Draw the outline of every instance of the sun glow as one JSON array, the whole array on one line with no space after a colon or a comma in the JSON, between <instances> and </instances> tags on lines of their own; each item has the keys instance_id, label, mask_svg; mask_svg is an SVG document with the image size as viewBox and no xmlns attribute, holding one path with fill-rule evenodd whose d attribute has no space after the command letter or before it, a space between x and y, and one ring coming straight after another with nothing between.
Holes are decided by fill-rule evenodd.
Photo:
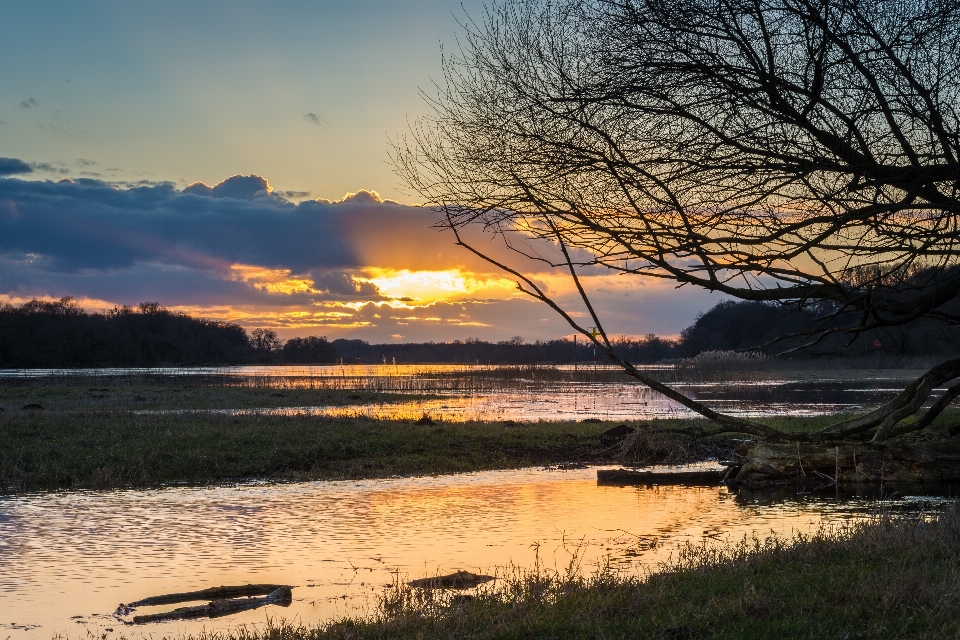
<instances>
[{"instance_id":1,"label":"sun glow","mask_svg":"<svg viewBox=\"0 0 960 640\"><path fill-rule=\"evenodd\" d=\"M382 295L397 299L426 303L453 298L482 295L497 297L507 297L516 292L516 283L505 278L478 278L455 269L439 271L417 271L368 268L366 277L357 277L358 281L373 284Z\"/></svg>"}]
</instances>

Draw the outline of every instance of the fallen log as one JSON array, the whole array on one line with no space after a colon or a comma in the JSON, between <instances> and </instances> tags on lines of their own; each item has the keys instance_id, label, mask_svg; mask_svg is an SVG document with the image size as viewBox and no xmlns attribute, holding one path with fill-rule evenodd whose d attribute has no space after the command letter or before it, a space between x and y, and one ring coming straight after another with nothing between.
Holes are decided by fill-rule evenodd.
<instances>
[{"instance_id":1,"label":"fallen log","mask_svg":"<svg viewBox=\"0 0 960 640\"><path fill-rule=\"evenodd\" d=\"M134 616L132 624L140 624L165 621L193 619L205 617L215 618L233 614L269 605L288 606L292 603L292 586L282 586L263 597L257 597L216 600L203 605L178 608L172 611L160 613Z\"/></svg>"},{"instance_id":2,"label":"fallen log","mask_svg":"<svg viewBox=\"0 0 960 640\"><path fill-rule=\"evenodd\" d=\"M758 443L745 444L737 451L738 459L744 462L728 482L733 485L757 486L767 484L813 484L834 483L841 485L852 485L860 483L940 483L960 481L960 439L935 442L908 443L898 442L847 442L830 444Z\"/></svg>"},{"instance_id":3,"label":"fallen log","mask_svg":"<svg viewBox=\"0 0 960 640\"><path fill-rule=\"evenodd\" d=\"M163 605L202 600L209 601L250 596L262 596L267 595L286 585L258 584L248 584L246 585L234 585L213 587L197 591L167 594L149 597L122 606L133 607Z\"/></svg>"},{"instance_id":4,"label":"fallen log","mask_svg":"<svg viewBox=\"0 0 960 640\"><path fill-rule=\"evenodd\" d=\"M476 574L465 571L458 571L454 573L442 576L414 580L409 582L408 585L416 588L435 589L466 589L475 587L481 584L496 579L492 576Z\"/></svg>"},{"instance_id":5,"label":"fallen log","mask_svg":"<svg viewBox=\"0 0 960 640\"><path fill-rule=\"evenodd\" d=\"M622 485L631 484L691 485L696 486L707 486L718 485L726 470L705 470L656 472L625 469L615 469L597 470L598 484Z\"/></svg>"}]
</instances>

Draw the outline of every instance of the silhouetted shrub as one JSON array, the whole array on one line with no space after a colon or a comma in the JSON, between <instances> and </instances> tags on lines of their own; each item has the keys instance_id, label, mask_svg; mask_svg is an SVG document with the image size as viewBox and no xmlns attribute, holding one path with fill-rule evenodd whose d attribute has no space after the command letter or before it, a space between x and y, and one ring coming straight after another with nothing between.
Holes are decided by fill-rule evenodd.
<instances>
[{"instance_id":1,"label":"silhouetted shrub","mask_svg":"<svg viewBox=\"0 0 960 640\"><path fill-rule=\"evenodd\" d=\"M338 357L337 349L324 337L309 336L302 338L292 338L285 343L282 348L282 355L284 362L292 363L313 364L331 363L337 361Z\"/></svg>"}]
</instances>

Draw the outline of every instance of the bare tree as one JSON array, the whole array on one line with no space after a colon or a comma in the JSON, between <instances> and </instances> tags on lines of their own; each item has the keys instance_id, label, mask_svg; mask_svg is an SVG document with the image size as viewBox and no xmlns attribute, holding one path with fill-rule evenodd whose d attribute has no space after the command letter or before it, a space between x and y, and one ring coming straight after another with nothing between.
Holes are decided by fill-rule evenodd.
<instances>
[{"instance_id":1,"label":"bare tree","mask_svg":"<svg viewBox=\"0 0 960 640\"><path fill-rule=\"evenodd\" d=\"M883 407L812 434L786 434L751 420L725 415L682 395L617 356L580 276L599 269L699 287L744 300L765 301L816 314L815 328L791 337L807 347L837 333L853 339L868 329L899 326L922 317L960 325L952 313L960 288L960 161L960 1L944 0L513 0L487 8L484 21L466 23L459 53L445 60L445 81L431 99L434 115L417 123L410 137L395 147L394 165L407 184L440 212L460 244L514 276L523 291L550 306L629 374L715 423L698 435L740 432L771 439L820 441L856 437L879 441L926 427L960 392L956 383L924 411L934 389L960 377L960 360L950 360L931 369ZM543 251L524 243L510 243L519 256L567 271L600 334L594 336L518 267L491 257L465 241L464 229L478 226L509 239L521 235L542 241Z\"/></svg>"},{"instance_id":2,"label":"bare tree","mask_svg":"<svg viewBox=\"0 0 960 640\"><path fill-rule=\"evenodd\" d=\"M257 352L261 358L268 358L280 351L283 347L283 343L278 337L276 332L270 329L256 328L250 332L250 346Z\"/></svg>"}]
</instances>

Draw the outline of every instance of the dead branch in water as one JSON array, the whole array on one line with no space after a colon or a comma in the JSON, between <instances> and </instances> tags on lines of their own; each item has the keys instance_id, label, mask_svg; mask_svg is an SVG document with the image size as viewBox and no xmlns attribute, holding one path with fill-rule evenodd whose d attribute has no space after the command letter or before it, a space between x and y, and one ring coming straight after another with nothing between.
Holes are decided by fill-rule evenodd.
<instances>
[{"instance_id":1,"label":"dead branch in water","mask_svg":"<svg viewBox=\"0 0 960 640\"><path fill-rule=\"evenodd\" d=\"M430 589L466 589L475 587L481 584L495 579L494 577L485 575L475 574L465 571L458 571L451 574L414 580L408 583L411 587Z\"/></svg>"},{"instance_id":2,"label":"dead branch in water","mask_svg":"<svg viewBox=\"0 0 960 640\"><path fill-rule=\"evenodd\" d=\"M252 596L265 596L286 585L256 584L234 586L225 585L197 591L166 594L145 598L128 604L127 607L151 606L203 600L209 601Z\"/></svg>"},{"instance_id":3,"label":"dead branch in water","mask_svg":"<svg viewBox=\"0 0 960 640\"><path fill-rule=\"evenodd\" d=\"M146 598L126 605L121 604L117 610L116 615L129 615L138 606L150 606L216 598L206 604L179 608L166 612L133 616L133 624L178 620L194 619L207 617L216 618L269 605L288 606L292 603L292 587L280 585L245 585L241 586L222 586L194 592L176 593ZM242 597L265 594L261 597Z\"/></svg>"}]
</instances>

